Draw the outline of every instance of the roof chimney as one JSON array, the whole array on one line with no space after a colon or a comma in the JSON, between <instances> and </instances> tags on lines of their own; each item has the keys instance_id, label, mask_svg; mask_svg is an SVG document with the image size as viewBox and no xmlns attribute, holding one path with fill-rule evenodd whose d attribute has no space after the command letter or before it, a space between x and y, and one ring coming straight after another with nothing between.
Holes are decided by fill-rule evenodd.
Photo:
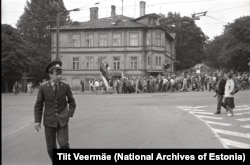
<instances>
[{"instance_id":1,"label":"roof chimney","mask_svg":"<svg viewBox=\"0 0 250 165\"><path fill-rule=\"evenodd\" d=\"M116 15L116 9L115 5L112 5L111 8L111 17L115 17Z\"/></svg>"},{"instance_id":2,"label":"roof chimney","mask_svg":"<svg viewBox=\"0 0 250 165\"><path fill-rule=\"evenodd\" d=\"M90 9L90 21L98 19L98 7L93 7L91 8Z\"/></svg>"},{"instance_id":3,"label":"roof chimney","mask_svg":"<svg viewBox=\"0 0 250 165\"><path fill-rule=\"evenodd\" d=\"M140 1L140 16L144 16L145 14L145 9L146 3L144 1Z\"/></svg>"}]
</instances>

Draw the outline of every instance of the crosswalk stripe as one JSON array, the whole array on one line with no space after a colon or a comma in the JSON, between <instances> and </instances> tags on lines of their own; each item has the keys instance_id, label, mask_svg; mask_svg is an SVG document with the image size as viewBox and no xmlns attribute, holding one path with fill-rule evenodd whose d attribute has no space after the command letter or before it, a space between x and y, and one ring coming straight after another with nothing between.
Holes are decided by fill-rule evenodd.
<instances>
[{"instance_id":1,"label":"crosswalk stripe","mask_svg":"<svg viewBox=\"0 0 250 165\"><path fill-rule=\"evenodd\" d=\"M198 115L194 115L200 118L206 118L220 120L224 118L218 117L214 117L208 116Z\"/></svg>"},{"instance_id":2,"label":"crosswalk stripe","mask_svg":"<svg viewBox=\"0 0 250 165\"><path fill-rule=\"evenodd\" d=\"M248 148L249 149L250 148L250 144L240 142L227 139L223 138L221 138L222 141L227 145L228 145L241 148Z\"/></svg>"},{"instance_id":3,"label":"crosswalk stripe","mask_svg":"<svg viewBox=\"0 0 250 165\"><path fill-rule=\"evenodd\" d=\"M204 110L193 110L190 112L204 112Z\"/></svg>"},{"instance_id":4,"label":"crosswalk stripe","mask_svg":"<svg viewBox=\"0 0 250 165\"><path fill-rule=\"evenodd\" d=\"M212 124L224 126L229 126L233 124L227 123L218 122L210 121L204 121L208 124Z\"/></svg>"},{"instance_id":5,"label":"crosswalk stripe","mask_svg":"<svg viewBox=\"0 0 250 165\"><path fill-rule=\"evenodd\" d=\"M192 110L188 108L186 108L182 109L186 111Z\"/></svg>"},{"instance_id":6,"label":"crosswalk stripe","mask_svg":"<svg viewBox=\"0 0 250 165\"><path fill-rule=\"evenodd\" d=\"M239 127L246 128L250 128L250 125L242 125Z\"/></svg>"},{"instance_id":7,"label":"crosswalk stripe","mask_svg":"<svg viewBox=\"0 0 250 165\"><path fill-rule=\"evenodd\" d=\"M247 107L249 106L247 105L241 105L239 106L235 106L236 108Z\"/></svg>"},{"instance_id":8,"label":"crosswalk stripe","mask_svg":"<svg viewBox=\"0 0 250 165\"><path fill-rule=\"evenodd\" d=\"M242 115L250 114L250 112L244 112L240 113L235 113L233 114L239 116Z\"/></svg>"},{"instance_id":9,"label":"crosswalk stripe","mask_svg":"<svg viewBox=\"0 0 250 165\"><path fill-rule=\"evenodd\" d=\"M194 109L205 108L208 106L196 106L198 107L193 107Z\"/></svg>"},{"instance_id":10,"label":"crosswalk stripe","mask_svg":"<svg viewBox=\"0 0 250 165\"><path fill-rule=\"evenodd\" d=\"M192 111L189 113L202 114L213 115L213 113L208 112L196 111Z\"/></svg>"},{"instance_id":11,"label":"crosswalk stripe","mask_svg":"<svg viewBox=\"0 0 250 165\"><path fill-rule=\"evenodd\" d=\"M246 108L236 109L233 110L236 111L241 111L250 110L250 107Z\"/></svg>"},{"instance_id":12,"label":"crosswalk stripe","mask_svg":"<svg viewBox=\"0 0 250 165\"><path fill-rule=\"evenodd\" d=\"M243 133L232 131L225 130L217 129L214 128L213 130L218 133L230 135L235 136L241 137L248 138L250 139L250 133Z\"/></svg>"},{"instance_id":13,"label":"crosswalk stripe","mask_svg":"<svg viewBox=\"0 0 250 165\"><path fill-rule=\"evenodd\" d=\"M185 106L177 106L177 108L186 109L184 108L192 109L194 107L187 106L189 107Z\"/></svg>"},{"instance_id":14,"label":"crosswalk stripe","mask_svg":"<svg viewBox=\"0 0 250 165\"><path fill-rule=\"evenodd\" d=\"M250 121L250 118L243 118L239 119L235 119L237 120L242 121Z\"/></svg>"}]
</instances>

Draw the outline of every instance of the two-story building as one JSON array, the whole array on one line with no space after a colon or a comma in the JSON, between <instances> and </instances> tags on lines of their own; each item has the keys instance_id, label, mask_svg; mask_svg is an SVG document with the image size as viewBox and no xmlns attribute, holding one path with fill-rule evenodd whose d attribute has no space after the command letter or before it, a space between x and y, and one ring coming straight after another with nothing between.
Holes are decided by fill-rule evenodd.
<instances>
[{"instance_id":1,"label":"two-story building","mask_svg":"<svg viewBox=\"0 0 250 165\"><path fill-rule=\"evenodd\" d=\"M80 80L85 79L87 83L89 79L93 78L95 79L100 77L100 71L98 61L99 58L110 67L110 73L114 76L118 77L122 75L122 72L128 77L147 75L157 75L160 73L170 73L174 72L175 50L175 39L173 34L168 33L168 30L159 25L160 15L154 14L145 14L145 2L141 1L140 4L140 17L135 19L120 15L116 15L115 6L111 6L111 16L107 18L98 18L98 7L90 8L90 21L84 22L73 22L72 24L60 27L59 39L59 52L60 58L63 64L63 75L66 79L73 89L80 86ZM56 59L56 30L55 28L51 30L52 34L52 59ZM168 69L164 71L163 64L171 64Z\"/></svg>"}]
</instances>

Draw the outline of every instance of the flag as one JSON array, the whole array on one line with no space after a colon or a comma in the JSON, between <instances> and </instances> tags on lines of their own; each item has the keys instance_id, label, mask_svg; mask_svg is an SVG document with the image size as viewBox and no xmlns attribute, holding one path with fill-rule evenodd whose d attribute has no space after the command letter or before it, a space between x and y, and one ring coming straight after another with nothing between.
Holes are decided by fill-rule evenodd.
<instances>
[{"instance_id":1,"label":"flag","mask_svg":"<svg viewBox=\"0 0 250 165\"><path fill-rule=\"evenodd\" d=\"M106 80L109 80L109 75L107 67L99 60L100 70L101 73L104 78L106 78Z\"/></svg>"},{"instance_id":2,"label":"flag","mask_svg":"<svg viewBox=\"0 0 250 165\"><path fill-rule=\"evenodd\" d=\"M106 64L106 66L100 61L102 60L98 60L99 62L101 75L104 83L108 90L109 88L109 83L108 82L109 78L108 67L107 69L108 64Z\"/></svg>"},{"instance_id":3,"label":"flag","mask_svg":"<svg viewBox=\"0 0 250 165\"><path fill-rule=\"evenodd\" d=\"M108 91L109 87L109 84L107 80L103 75L102 77L103 81Z\"/></svg>"},{"instance_id":4,"label":"flag","mask_svg":"<svg viewBox=\"0 0 250 165\"><path fill-rule=\"evenodd\" d=\"M108 64L106 64L106 67L109 72L110 68Z\"/></svg>"}]
</instances>

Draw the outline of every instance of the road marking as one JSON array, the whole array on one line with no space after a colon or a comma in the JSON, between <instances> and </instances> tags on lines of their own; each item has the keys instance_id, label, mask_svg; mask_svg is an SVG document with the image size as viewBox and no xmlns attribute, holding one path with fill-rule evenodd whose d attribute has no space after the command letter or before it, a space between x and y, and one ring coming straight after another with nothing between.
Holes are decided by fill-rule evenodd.
<instances>
[{"instance_id":1,"label":"road marking","mask_svg":"<svg viewBox=\"0 0 250 165\"><path fill-rule=\"evenodd\" d=\"M240 113L235 113L233 114L239 116L242 115L250 114L250 112L244 112Z\"/></svg>"},{"instance_id":2,"label":"road marking","mask_svg":"<svg viewBox=\"0 0 250 165\"><path fill-rule=\"evenodd\" d=\"M243 133L231 131L218 129L213 128L214 131L218 133L229 135L241 137L248 138L250 139L250 133Z\"/></svg>"},{"instance_id":3,"label":"road marking","mask_svg":"<svg viewBox=\"0 0 250 165\"><path fill-rule=\"evenodd\" d=\"M223 138L221 138L225 144L236 147L243 148L248 148L249 149L250 148L250 144L248 144L240 142L227 139Z\"/></svg>"},{"instance_id":4,"label":"road marking","mask_svg":"<svg viewBox=\"0 0 250 165\"><path fill-rule=\"evenodd\" d=\"M236 109L233 110L236 111L241 111L250 110L250 107L246 108Z\"/></svg>"},{"instance_id":5,"label":"road marking","mask_svg":"<svg viewBox=\"0 0 250 165\"><path fill-rule=\"evenodd\" d=\"M198 107L194 107L194 109L205 108L208 106L196 106Z\"/></svg>"},{"instance_id":6,"label":"road marking","mask_svg":"<svg viewBox=\"0 0 250 165\"><path fill-rule=\"evenodd\" d=\"M222 126L230 126L233 124L227 123L217 122L213 121L209 121L206 119L214 119L218 120L225 119L220 117L211 116L211 114L213 114L197 108L199 108L208 107L206 106L188 107L180 106L176 108L178 108L188 110L190 114L191 114L199 119L205 123L211 130L221 143L225 149L226 148L234 147L241 148L250 148L250 144L245 143L227 139L226 138L222 138L221 135L228 135L232 136L241 137L245 138L250 139L250 133L244 133L231 131L222 129L219 129L213 128L217 126L215 125ZM235 114L234 112L235 116L246 115L250 114L250 112L246 110L250 110L250 107L247 105L239 105L241 106L236 106L235 110L234 108ZM240 119L236 119L234 120L243 121L249 121L250 119L250 118L242 118ZM249 123L248 125L242 125L238 127L249 129L250 127Z\"/></svg>"},{"instance_id":7,"label":"road marking","mask_svg":"<svg viewBox=\"0 0 250 165\"><path fill-rule=\"evenodd\" d=\"M204 121L208 124L212 124L224 126L229 126L233 124L227 123L218 122L210 121Z\"/></svg>"},{"instance_id":8,"label":"road marking","mask_svg":"<svg viewBox=\"0 0 250 165\"><path fill-rule=\"evenodd\" d=\"M194 115L200 118L206 118L220 120L224 118L218 117L214 117L208 116L198 115Z\"/></svg>"},{"instance_id":9,"label":"road marking","mask_svg":"<svg viewBox=\"0 0 250 165\"><path fill-rule=\"evenodd\" d=\"M247 105L243 105L239 106L234 106L237 108L246 107L250 107Z\"/></svg>"},{"instance_id":10,"label":"road marking","mask_svg":"<svg viewBox=\"0 0 250 165\"><path fill-rule=\"evenodd\" d=\"M192 112L204 112L204 110L200 110L196 109L198 110L192 110Z\"/></svg>"},{"instance_id":11,"label":"road marking","mask_svg":"<svg viewBox=\"0 0 250 165\"><path fill-rule=\"evenodd\" d=\"M192 111L189 113L199 114L203 114L214 115L214 113L207 112L197 111Z\"/></svg>"},{"instance_id":12,"label":"road marking","mask_svg":"<svg viewBox=\"0 0 250 165\"><path fill-rule=\"evenodd\" d=\"M246 128L250 128L250 125L242 125L239 127Z\"/></svg>"},{"instance_id":13,"label":"road marking","mask_svg":"<svg viewBox=\"0 0 250 165\"><path fill-rule=\"evenodd\" d=\"M208 106L198 106L194 107L186 106L176 106L177 108L187 111L192 111L190 110L195 111L199 111L200 108L205 108ZM203 111L205 110L200 110Z\"/></svg>"},{"instance_id":14,"label":"road marking","mask_svg":"<svg viewBox=\"0 0 250 165\"><path fill-rule=\"evenodd\" d=\"M185 106L177 106L177 108L186 109L186 108L191 109L194 107L187 106L189 107Z\"/></svg>"},{"instance_id":15,"label":"road marking","mask_svg":"<svg viewBox=\"0 0 250 165\"><path fill-rule=\"evenodd\" d=\"M243 118L239 119L235 119L237 120L242 121L250 121L250 118Z\"/></svg>"},{"instance_id":16,"label":"road marking","mask_svg":"<svg viewBox=\"0 0 250 165\"><path fill-rule=\"evenodd\" d=\"M29 126L31 122L30 122L28 123L27 123L21 126L9 133L7 133L7 134L2 136L2 138L4 138L13 134L28 126Z\"/></svg>"},{"instance_id":17,"label":"road marking","mask_svg":"<svg viewBox=\"0 0 250 165\"><path fill-rule=\"evenodd\" d=\"M188 108L186 108L182 109L186 111L192 110Z\"/></svg>"}]
</instances>

